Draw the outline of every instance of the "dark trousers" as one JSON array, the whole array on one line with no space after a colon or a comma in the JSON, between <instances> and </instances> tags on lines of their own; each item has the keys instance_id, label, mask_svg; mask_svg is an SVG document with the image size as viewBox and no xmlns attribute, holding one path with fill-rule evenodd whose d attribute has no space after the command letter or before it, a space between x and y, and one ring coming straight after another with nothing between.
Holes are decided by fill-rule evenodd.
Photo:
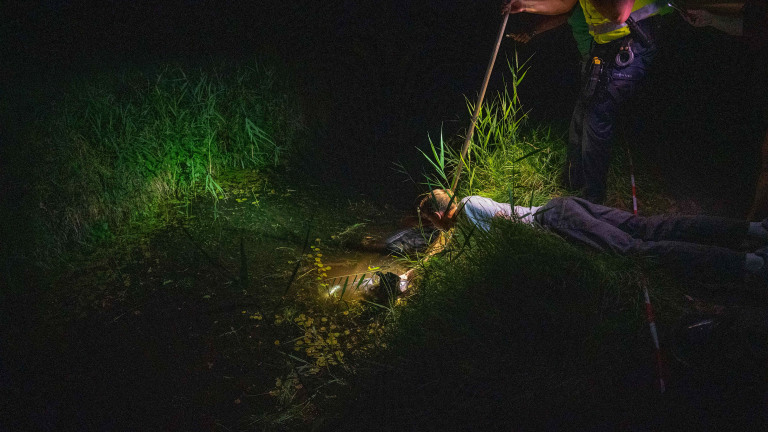
<instances>
[{"instance_id":1,"label":"dark trousers","mask_svg":"<svg viewBox=\"0 0 768 432\"><path fill-rule=\"evenodd\" d=\"M620 109L636 92L639 85L645 77L657 51L656 38L660 37L660 17L652 17L638 23L651 40L647 46L642 44L631 35L606 44L594 44L588 61L597 56L602 60L603 70L598 84L592 93L582 92L573 112L569 130L567 178L570 187L583 190L585 198L596 203L602 203L605 197L605 184L611 156L611 149L615 126ZM634 54L634 60L628 65L621 67L615 64L615 58L620 48L629 43ZM582 74L582 88L586 89L591 75L591 68L588 63Z\"/></svg>"},{"instance_id":2,"label":"dark trousers","mask_svg":"<svg viewBox=\"0 0 768 432\"><path fill-rule=\"evenodd\" d=\"M746 254L730 249L738 246L746 237L749 224L745 221L711 216L684 216L664 215L644 217L620 210L592 203L582 198L566 197L552 199L536 213L535 219L539 224L567 239L604 251L611 251L619 254L644 256L656 258L661 262L691 274L714 274L730 277L741 277Z\"/></svg>"}]
</instances>

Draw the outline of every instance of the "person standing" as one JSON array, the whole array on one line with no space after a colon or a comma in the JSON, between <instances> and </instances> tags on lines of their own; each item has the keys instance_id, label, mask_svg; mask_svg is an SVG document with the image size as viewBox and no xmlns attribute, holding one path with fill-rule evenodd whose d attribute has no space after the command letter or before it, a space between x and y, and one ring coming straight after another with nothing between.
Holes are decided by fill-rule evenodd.
<instances>
[{"instance_id":1,"label":"person standing","mask_svg":"<svg viewBox=\"0 0 768 432\"><path fill-rule=\"evenodd\" d=\"M644 80L663 39L663 21L661 16L674 10L665 3L652 0L579 0L589 32L594 41L588 57L589 61L583 74L583 86L573 113L569 130L568 159L565 174L566 186L572 189L580 189L585 199L595 203L602 203L605 198L607 174L610 162L612 142L620 109L633 97ZM503 5L502 13L519 13L524 12L548 15L566 14L576 4L577 0L513 0Z\"/></svg>"}]
</instances>

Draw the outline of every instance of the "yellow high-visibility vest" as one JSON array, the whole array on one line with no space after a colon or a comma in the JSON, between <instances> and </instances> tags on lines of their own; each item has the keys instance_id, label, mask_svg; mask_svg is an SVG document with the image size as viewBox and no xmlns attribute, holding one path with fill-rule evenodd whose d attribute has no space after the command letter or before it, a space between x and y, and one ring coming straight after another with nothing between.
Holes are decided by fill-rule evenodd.
<instances>
[{"instance_id":1,"label":"yellow high-visibility vest","mask_svg":"<svg viewBox=\"0 0 768 432\"><path fill-rule=\"evenodd\" d=\"M589 28L589 32L598 44L604 44L623 37L629 34L630 30L626 24L616 24L601 15L589 0L579 0L584 12L585 18ZM637 21L659 14L665 14L673 10L664 2L660 2L657 0L635 0L630 17Z\"/></svg>"}]
</instances>

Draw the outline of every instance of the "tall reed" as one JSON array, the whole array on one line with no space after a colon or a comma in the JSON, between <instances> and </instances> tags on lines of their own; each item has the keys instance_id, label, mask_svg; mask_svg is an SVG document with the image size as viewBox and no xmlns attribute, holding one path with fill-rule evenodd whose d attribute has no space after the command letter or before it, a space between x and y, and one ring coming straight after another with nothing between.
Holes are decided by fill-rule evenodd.
<instances>
[{"instance_id":1,"label":"tall reed","mask_svg":"<svg viewBox=\"0 0 768 432\"><path fill-rule=\"evenodd\" d=\"M516 59L507 63L511 76L502 90L484 103L480 110L472 140L464 162L465 170L458 184L456 193L461 196L479 194L506 202L511 200L527 204L531 202L535 205L541 204L554 196L562 195L563 191L557 180L565 161L566 145L562 135L554 132L548 127L531 124L518 96L518 88L527 73L526 62L521 63ZM451 176L461 157L457 148L458 137L445 141L441 135L439 142L430 140L430 151L423 152L433 173L425 175L428 188L447 186L452 180ZM470 114L474 112L475 105L467 99L467 107Z\"/></svg>"}]
</instances>

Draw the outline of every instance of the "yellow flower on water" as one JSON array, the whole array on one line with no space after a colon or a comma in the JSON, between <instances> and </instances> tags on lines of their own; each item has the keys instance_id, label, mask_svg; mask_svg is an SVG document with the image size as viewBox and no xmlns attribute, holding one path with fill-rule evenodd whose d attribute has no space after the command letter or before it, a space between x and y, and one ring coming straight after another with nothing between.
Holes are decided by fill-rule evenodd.
<instances>
[{"instance_id":1,"label":"yellow flower on water","mask_svg":"<svg viewBox=\"0 0 768 432\"><path fill-rule=\"evenodd\" d=\"M275 346L280 346L280 342L279 340L275 340L274 343Z\"/></svg>"}]
</instances>

